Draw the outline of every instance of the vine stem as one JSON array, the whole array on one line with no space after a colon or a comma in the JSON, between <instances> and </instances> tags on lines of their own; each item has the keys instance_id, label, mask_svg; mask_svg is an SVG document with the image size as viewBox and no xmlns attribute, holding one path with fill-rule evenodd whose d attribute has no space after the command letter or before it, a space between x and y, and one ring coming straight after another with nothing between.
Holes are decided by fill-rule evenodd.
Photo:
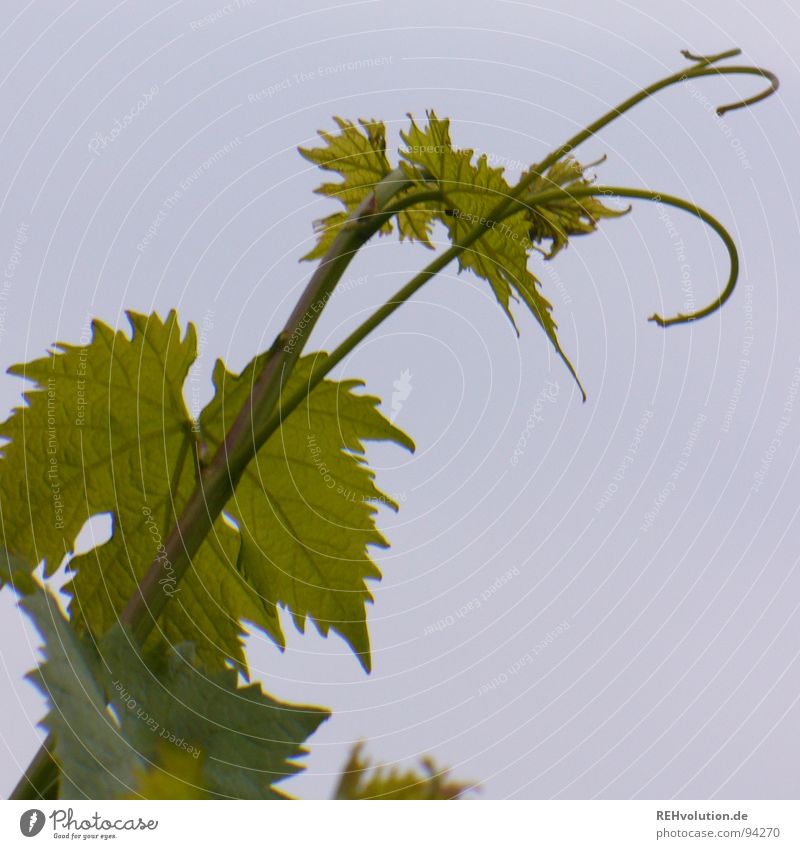
<instances>
[{"instance_id":1,"label":"vine stem","mask_svg":"<svg viewBox=\"0 0 800 849\"><path fill-rule=\"evenodd\" d=\"M389 200L412 184L401 169L395 169L377 185L374 192L354 211L326 253L273 346L252 391L167 537L162 558L152 563L120 617L142 641L148 635L168 598L158 583L166 562L172 568L176 581L181 578L235 488L248 463L279 424L283 410L293 410L334 365L421 286L463 252L486 231L479 224L458 244L444 252L398 292L397 297L382 307L328 357L301 394L297 393L284 405L280 404L281 390L327 300L355 253L393 214L422 200L413 194L390 206ZM517 209L532 181L544 175L550 166L625 112L662 89L689 78L718 74L751 74L769 79L771 88L754 97L718 108L718 114L757 102L777 90L778 80L770 71L750 66L710 67L713 63L740 54L738 49L699 58L684 51L685 56L696 63L692 68L669 76L639 91L568 140L525 174L508 197L500 201L489 217L498 221ZM50 754L53 740L49 736L14 789L11 799L43 798L55 784L58 769ZM426 192L429 199L438 193Z\"/></svg>"},{"instance_id":2,"label":"vine stem","mask_svg":"<svg viewBox=\"0 0 800 849\"><path fill-rule=\"evenodd\" d=\"M386 176L348 218L318 266L272 347L248 398L236 417L215 455L201 476L198 484L166 540L164 558L154 560L120 617L140 640L144 640L168 600L159 582L166 561L179 581L213 524L230 498L244 471L268 436L266 429L285 382L336 285L355 254L365 242L384 225L401 205L389 206L389 211L383 211L391 198L412 184L400 168Z\"/></svg>"},{"instance_id":3,"label":"vine stem","mask_svg":"<svg viewBox=\"0 0 800 849\"><path fill-rule=\"evenodd\" d=\"M144 639L168 600L159 583L166 559L178 581L233 492L244 470L271 432L272 418L284 384L331 293L356 252L387 221L402 208L421 201L412 194L400 203L388 204L394 196L411 185L411 181L399 167L385 177L351 215L321 261L270 353L248 399L239 413L166 541L164 558L154 560L121 616L121 621L129 626L139 639ZM707 57L688 56L696 62L694 67L671 75L639 91L569 140L523 177L508 196L500 201L489 217L499 221L522 200L529 186L555 162L616 118L665 87L692 77L713 74L747 73L770 78L771 90L756 97L760 100L778 87L777 79L769 71L748 66L709 67L715 62L739 54L737 49ZM427 280L456 258L486 231L479 223L462 240L440 256L404 288L405 300ZM362 331L356 331L356 344L400 305L389 304L378 310ZM727 110L756 101L752 99L720 108Z\"/></svg>"},{"instance_id":4,"label":"vine stem","mask_svg":"<svg viewBox=\"0 0 800 849\"><path fill-rule=\"evenodd\" d=\"M234 490L246 467L267 437L265 428L285 381L336 284L359 248L399 210L411 202L406 198L381 212L393 197L410 186L411 182L399 168L386 176L348 218L317 267L281 332L276 339L248 398L230 428L222 444L200 477L197 485L164 543L162 555L153 561L120 616L120 621L129 626L139 640L144 640L154 625L168 598L159 582L166 570L172 569L176 581L180 580ZM57 782L58 768L51 754L55 741L50 734L12 792L11 799L45 798Z\"/></svg>"}]
</instances>

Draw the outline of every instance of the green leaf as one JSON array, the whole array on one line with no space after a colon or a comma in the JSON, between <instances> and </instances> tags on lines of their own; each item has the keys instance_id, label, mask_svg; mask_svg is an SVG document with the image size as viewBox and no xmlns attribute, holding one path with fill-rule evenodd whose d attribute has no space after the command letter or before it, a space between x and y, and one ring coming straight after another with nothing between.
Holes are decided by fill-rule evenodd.
<instances>
[{"instance_id":1,"label":"green leaf","mask_svg":"<svg viewBox=\"0 0 800 849\"><path fill-rule=\"evenodd\" d=\"M188 416L183 397L184 384L197 353L195 330L191 325L182 337L174 312L164 320L131 313L132 337L94 321L92 337L82 346L60 345L46 358L10 370L37 382L25 395L27 402L0 425L0 436L9 439L0 462L0 505L3 521L3 544L15 556L34 564L44 560L48 576L74 547L74 540L88 518L104 513L113 515L112 539L70 560L70 615L76 626L99 639L116 621L188 500L198 480L198 452L213 452L249 390L253 364L242 382L228 375L229 390L238 389L223 411L219 395L202 414L202 427ZM245 531L244 537L224 515L219 518L178 586L170 582L170 564L164 563L163 589L172 596L146 646L193 641L200 661L210 668L224 667L229 659L247 674L242 644L243 622L264 630L282 647L284 640L275 605L289 606L300 626L307 614L315 617L323 634L332 628L344 636L369 666L364 604L369 598L362 579L380 575L366 553L366 544L386 544L372 522L373 507L368 503L350 505L341 497L330 518L309 516L308 504L331 506L318 492L326 484L317 472L309 476L304 411L299 409L270 440L229 506ZM342 483L351 482L355 497L382 499L358 450L362 439L393 439L409 446L410 440L390 426L374 408L376 400L353 394L354 382L338 384L327 381L312 394L316 437L331 456L342 455L334 467ZM315 556L318 535L331 533L330 544L341 549ZM300 447L293 453L284 453L283 445ZM224 368L217 366L218 388Z\"/></svg>"},{"instance_id":2,"label":"green leaf","mask_svg":"<svg viewBox=\"0 0 800 849\"><path fill-rule=\"evenodd\" d=\"M383 122L359 120L360 128L351 122L338 118L334 118L341 132L334 135L321 130L319 134L326 145L316 148L299 148L299 152L307 159L324 170L331 171L343 177L341 182L325 183L315 191L319 194L334 198L343 204L347 212L334 213L316 223L316 228L320 235L316 247L303 258L308 260L317 259L323 256L349 215L369 194L373 189L391 170L386 154L385 129ZM392 226L388 222L379 232L386 233L391 232Z\"/></svg>"},{"instance_id":3,"label":"green leaf","mask_svg":"<svg viewBox=\"0 0 800 849\"><path fill-rule=\"evenodd\" d=\"M417 202L414 206L406 208L397 215L399 236L401 241L406 240L419 242L429 249L433 250L434 246L431 240L434 224L437 219L437 213L444 209L444 205L437 201L428 200L424 202ZM418 187L413 187L398 194L398 200L418 191Z\"/></svg>"},{"instance_id":4,"label":"green leaf","mask_svg":"<svg viewBox=\"0 0 800 849\"><path fill-rule=\"evenodd\" d=\"M147 644L151 649L161 640L173 645L190 639L196 644L199 657L210 666L222 666L229 659L247 676L248 672L242 642L245 632L242 623L249 623L274 636L280 630L274 608L266 607L236 568L241 542L238 533L220 518L200 548L179 585L164 584L171 598ZM87 627L94 635L101 635L113 626L156 554L148 526L142 519L134 534L115 533L109 542L73 559L69 570L78 572L66 588L73 596L69 612L78 627ZM169 529L175 521L175 506L184 504L190 490L183 486L176 497L175 505L164 503L160 507L156 524L159 529ZM169 567L165 567L165 581L169 580Z\"/></svg>"},{"instance_id":5,"label":"green leaf","mask_svg":"<svg viewBox=\"0 0 800 849\"><path fill-rule=\"evenodd\" d=\"M7 549L0 547L0 588L5 584L10 584L15 591L22 595L33 593L39 585L32 573L32 569L29 563L10 553Z\"/></svg>"},{"instance_id":6,"label":"green leaf","mask_svg":"<svg viewBox=\"0 0 800 849\"><path fill-rule=\"evenodd\" d=\"M490 168L486 155L481 155L473 165L473 150L454 148L450 140L449 120L440 120L430 111L427 125L423 131L412 119L410 132L401 134L406 147L401 150L408 176L421 181L427 173L447 197L446 208L434 213L447 227L451 241L456 244L479 224L485 226L487 232L459 256L460 269L469 269L490 283L499 302L514 324L509 304L514 290L527 271L527 254L525 247L528 226L523 211L501 222L493 221L489 216L493 209L512 191L503 177L503 168Z\"/></svg>"},{"instance_id":7,"label":"green leaf","mask_svg":"<svg viewBox=\"0 0 800 849\"><path fill-rule=\"evenodd\" d=\"M489 282L501 306L517 330L511 307L512 300L521 300L530 310L586 397L576 372L559 341L551 304L540 291L541 283L526 267L531 250L538 250L549 260L567 245L570 237L595 231L599 219L616 217L627 212L608 208L596 197L576 199L566 194L545 202L533 201L534 195L553 188L571 189L588 185L584 167L570 156L555 163L546 174L536 178L524 193L532 203L498 222L491 217L494 210L513 190L504 177L504 169L491 167L485 154L475 158L473 150L454 148L450 136L450 122L429 111L424 129L411 118L410 130L402 132L401 167L413 185L397 195L401 199L437 187L446 200L423 200L396 215L400 238L418 241L430 249L434 224L441 221L455 246L479 224L487 231L459 255L459 270L467 269ZM336 117L339 134L319 133L326 145L300 151L309 161L342 177L340 182L323 184L316 192L339 200L346 208L318 222L321 235L317 245L304 259L321 258L349 216L393 168L386 155L385 127L380 121L358 121L360 126ZM392 231L391 220L380 229L382 234ZM550 241L550 249L545 251L541 244Z\"/></svg>"},{"instance_id":8,"label":"green leaf","mask_svg":"<svg viewBox=\"0 0 800 849\"><path fill-rule=\"evenodd\" d=\"M157 762L139 766L135 770L133 788L127 798L134 799L198 800L211 798L203 787L202 762L193 755L168 743L162 742L159 746Z\"/></svg>"},{"instance_id":9,"label":"green leaf","mask_svg":"<svg viewBox=\"0 0 800 849\"><path fill-rule=\"evenodd\" d=\"M113 717L106 707L105 690L98 678L97 660L88 646L84 645L62 614L57 601L51 594L39 589L19 603L33 620L44 641L45 662L28 676L49 700L49 710L42 724L55 735L56 743L54 753L61 768L59 799L86 798L92 799L113 798L123 795L133 784L136 770L143 762L123 738Z\"/></svg>"},{"instance_id":10,"label":"green leaf","mask_svg":"<svg viewBox=\"0 0 800 849\"><path fill-rule=\"evenodd\" d=\"M343 636L368 672L371 664L365 604L373 599L365 581L380 579L380 572L369 556L368 546L387 547L374 522L378 503L397 509L397 505L377 488L364 456L366 440L392 441L413 451L413 441L377 411L378 399L355 391L364 384L358 381L335 382L324 380L267 441L245 473L227 510L242 534L240 569L269 606L279 605L290 610L296 626L302 631L308 616L324 636L332 630ZM215 397L201 415L201 428L210 445L217 446L249 391L261 360L256 359L239 375L230 374L219 361L214 371ZM300 359L284 390L288 395L306 382L315 362L325 355L315 354Z\"/></svg>"},{"instance_id":11,"label":"green leaf","mask_svg":"<svg viewBox=\"0 0 800 849\"><path fill-rule=\"evenodd\" d=\"M49 700L50 709L43 723L55 738L54 753L60 768L59 798L185 798L212 797L256 799L284 797L273 785L301 770L295 759L306 753L301 745L329 715L323 709L284 704L263 693L259 685L238 687L236 670L207 670L196 659L193 644L184 643L176 650L169 650L168 659L155 667L146 665L131 635L121 628L112 629L95 650L74 631L51 594L39 588L19 603L33 620L44 641L45 662L30 676Z\"/></svg>"},{"instance_id":12,"label":"green leaf","mask_svg":"<svg viewBox=\"0 0 800 849\"><path fill-rule=\"evenodd\" d=\"M546 259L551 259L568 244L569 237L594 232L600 219L620 217L628 212L630 207L618 211L605 206L598 197L593 196L577 199L566 195L543 204L532 203L526 214L530 227L530 238L538 243L548 239L551 243L550 251L541 250ZM584 176L587 168L572 157L566 157L553 165L545 174L534 179L527 193L528 197L559 187L567 190L591 185L591 181Z\"/></svg>"},{"instance_id":13,"label":"green leaf","mask_svg":"<svg viewBox=\"0 0 800 849\"><path fill-rule=\"evenodd\" d=\"M454 148L450 139L449 120L439 120L433 112L429 112L426 128L422 129L412 120L409 133L400 133L406 146L401 150L407 175L421 184L434 180L449 200L441 209L431 209L429 213L446 225L452 243L457 244L478 225L484 226L487 231L459 256L460 269L467 269L489 282L497 299L517 330L510 304L511 300L521 298L543 329L585 396L575 369L560 344L551 305L539 291L541 284L527 268L528 254L532 247L530 211L525 208L499 222L492 218L492 211L513 191L504 178L502 168L491 168L484 153L473 163L474 151Z\"/></svg>"},{"instance_id":14,"label":"green leaf","mask_svg":"<svg viewBox=\"0 0 800 849\"><path fill-rule=\"evenodd\" d=\"M130 337L95 320L91 337L80 346L58 344L48 357L10 368L11 373L36 381L37 387L25 393L27 405L17 409L0 427L0 436L12 441L3 448L0 496L5 546L31 564L44 560L46 574L51 575L67 553L73 550L75 538L89 517L109 512L113 517L113 535L109 541L72 560L69 568L78 572L68 588L73 595L71 618L98 636L113 626L196 484L196 433L183 399L183 386L197 353L196 333L191 323L183 337L174 311L163 321L156 315L127 314L133 330ZM192 639L205 662L222 665L228 657L245 669L239 619L247 619L266 630L273 629L274 610L266 610L235 569L240 539L220 520L178 588L169 583L170 565L165 563L164 591L175 595L163 620L163 636L170 642Z\"/></svg>"},{"instance_id":15,"label":"green leaf","mask_svg":"<svg viewBox=\"0 0 800 849\"><path fill-rule=\"evenodd\" d=\"M300 771L295 759L307 753L302 744L330 714L323 709L282 703L264 693L259 684L237 687L237 672L232 669L210 671L197 661L192 643L185 643L170 651L169 661L160 670L147 666L129 633L115 628L101 644L103 672L107 691L119 721L122 735L146 762L158 764L169 774L170 763L163 758L164 743L168 752L180 751L197 760L202 781L198 789L217 797L248 799L283 798L273 785Z\"/></svg>"},{"instance_id":16,"label":"green leaf","mask_svg":"<svg viewBox=\"0 0 800 849\"><path fill-rule=\"evenodd\" d=\"M196 352L196 336L192 326L182 339L174 312L165 321L129 313L133 331L131 339L99 322L92 322L92 338L82 347L60 343L48 356L26 364L12 366L8 372L32 380L37 386L24 394L26 405L16 409L0 427L0 437L11 441L2 448L2 486L0 496L7 547L32 564L44 559L47 576L52 574L72 547L73 541L89 516L114 511L120 533L140 531L142 506L168 501L183 477L192 477L192 464L188 449L192 424L182 399L182 386Z\"/></svg>"},{"instance_id":17,"label":"green leaf","mask_svg":"<svg viewBox=\"0 0 800 849\"><path fill-rule=\"evenodd\" d=\"M360 128L353 123L336 117L335 121L341 132L333 134L320 130L319 135L326 144L316 148L299 148L299 152L307 159L324 170L333 172L341 177L341 181L325 183L315 190L317 194L336 199L345 207L345 211L337 212L315 222L315 228L320 235L317 244L303 259L308 260L319 259L324 255L348 217L388 174L392 169L386 154L386 137L384 124L380 121L359 119ZM396 216L401 240L418 241L433 250L430 239L433 223L431 212L435 205L423 204L401 212ZM378 233L384 235L393 231L392 221L387 221ZM398 199L408 195L411 189L397 194Z\"/></svg>"},{"instance_id":18,"label":"green leaf","mask_svg":"<svg viewBox=\"0 0 800 849\"><path fill-rule=\"evenodd\" d=\"M342 774L335 793L335 799L355 800L380 799L405 800L452 800L461 798L468 791L476 789L475 785L451 780L449 770L439 769L429 757L421 760L422 773L412 769L388 768L381 766L371 767L369 760L362 756L363 744L359 743L354 747Z\"/></svg>"}]
</instances>

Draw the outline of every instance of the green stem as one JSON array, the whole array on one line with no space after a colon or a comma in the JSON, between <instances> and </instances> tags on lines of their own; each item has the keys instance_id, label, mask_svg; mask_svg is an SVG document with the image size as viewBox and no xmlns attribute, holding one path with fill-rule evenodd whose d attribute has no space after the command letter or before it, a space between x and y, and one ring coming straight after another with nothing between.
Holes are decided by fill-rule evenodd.
<instances>
[{"instance_id":1,"label":"green stem","mask_svg":"<svg viewBox=\"0 0 800 849\"><path fill-rule=\"evenodd\" d=\"M274 355L268 358L250 397L239 414L165 545L174 574L180 578L233 491L244 469L274 428L274 414L286 378L293 367L326 301L356 251L397 211L423 201L413 193L389 206L391 198L411 184L400 168L396 169L376 187L375 196L360 206L339 234L315 273L276 343ZM771 89L754 99L762 99L777 88L777 79L769 71L748 66L735 66L721 69L709 67L714 62L736 55L739 51L728 51L711 57L692 57L697 64L691 69L671 75L643 89L569 140L523 177L507 198L502 199L488 217L498 222L519 205L530 185L561 157L626 111L663 88L685 79L712 74L746 73L770 78ZM442 254L398 292L397 299L383 306L346 340L344 348L333 353L340 359L435 274L457 257L483 234L485 228L478 223L461 241ZM155 561L121 617L141 637L148 632L166 602L158 583L163 561ZM721 232L725 232L711 217L692 205L687 205ZM723 111L753 102L752 98L737 104L721 107ZM424 193L427 199L438 197L436 192ZM719 303L729 295L730 284Z\"/></svg>"},{"instance_id":2,"label":"green stem","mask_svg":"<svg viewBox=\"0 0 800 849\"><path fill-rule=\"evenodd\" d=\"M376 186L374 193L362 203L342 228L315 272L277 339L247 401L237 415L222 444L211 461L166 542L164 556L154 561L121 615L121 619L143 642L168 599L160 584L165 562L170 565L176 581L180 579L233 492L245 469L271 433L268 425L286 381L302 351L306 341L346 268L361 246L397 213L416 203L439 198L440 194L432 191L413 193L390 204L391 198L411 184L400 169L396 169Z\"/></svg>"},{"instance_id":3,"label":"green stem","mask_svg":"<svg viewBox=\"0 0 800 849\"><path fill-rule=\"evenodd\" d=\"M314 273L267 357L250 395L237 416L165 542L163 556L153 562L121 615L121 619L143 642L168 600L159 583L166 562L170 565L176 580L180 580L223 508L230 498L245 469L269 435L266 429L286 381L301 353L306 341L345 270L360 247L386 223L399 207L388 205L392 197L412 184L399 168L385 177L351 215L339 232Z\"/></svg>"},{"instance_id":4,"label":"green stem","mask_svg":"<svg viewBox=\"0 0 800 849\"><path fill-rule=\"evenodd\" d=\"M206 469L164 544L162 555L151 564L120 617L141 641L145 639L168 600L159 582L165 568L171 568L179 581L228 500L245 469L267 437L265 429L284 384L331 293L357 251L402 205L389 206L389 200L412 184L399 168L388 175L353 213L338 234L318 266L271 351L247 401L238 414L225 439ZM58 768L50 753L54 742L51 734L31 763L11 795L12 799L48 798L57 781ZM410 196L402 202L411 205Z\"/></svg>"}]
</instances>

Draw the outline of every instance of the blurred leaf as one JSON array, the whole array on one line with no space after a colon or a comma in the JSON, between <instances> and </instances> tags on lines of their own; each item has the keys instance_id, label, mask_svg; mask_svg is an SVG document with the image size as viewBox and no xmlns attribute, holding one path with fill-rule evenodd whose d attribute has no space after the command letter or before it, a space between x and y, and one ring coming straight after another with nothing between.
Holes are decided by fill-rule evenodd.
<instances>
[{"instance_id":1,"label":"blurred leaf","mask_svg":"<svg viewBox=\"0 0 800 849\"><path fill-rule=\"evenodd\" d=\"M184 644L159 667L146 666L130 634L117 627L95 649L75 632L61 612L54 597L40 588L19 603L33 620L45 643L45 661L30 676L51 704L44 723L55 739L54 753L61 770L59 799L131 798L141 794L147 798L198 798L198 794L225 798L284 798L272 785L301 770L295 759L306 753L301 745L329 715L322 709L284 704L263 693L259 685L238 687L235 669L209 671L196 662L193 644Z\"/></svg>"},{"instance_id":2,"label":"blurred leaf","mask_svg":"<svg viewBox=\"0 0 800 849\"><path fill-rule=\"evenodd\" d=\"M209 671L195 659L193 644L186 643L171 650L168 661L161 669L146 664L130 635L121 629L114 629L104 640L101 646L104 681L124 737L144 759L176 778L188 779L198 771L203 776L199 787L190 782L189 792L201 790L214 797L250 799L283 798L272 785L302 770L295 760L307 752L301 745L329 715L325 709L286 704L278 701L263 692L259 683L238 687L236 670L230 669ZM172 773L161 755L165 744L167 751L180 751L199 762L199 768L184 776ZM186 758L179 758L183 769L187 763Z\"/></svg>"},{"instance_id":3,"label":"blurred leaf","mask_svg":"<svg viewBox=\"0 0 800 849\"><path fill-rule=\"evenodd\" d=\"M49 710L42 724L55 735L55 756L61 768L59 799L92 799L115 798L125 794L133 784L136 770L143 762L120 734L118 725L106 707L105 689L99 679L97 660L89 646L84 644L63 616L56 600L50 593L38 589L21 601L20 605L32 619L44 642L43 652L46 660L28 676L48 699Z\"/></svg>"},{"instance_id":4,"label":"blurred leaf","mask_svg":"<svg viewBox=\"0 0 800 849\"><path fill-rule=\"evenodd\" d=\"M153 800L160 799L178 800L209 799L209 794L203 788L202 766L198 758L163 741L158 747L157 762L137 767L134 774L134 786L128 798Z\"/></svg>"},{"instance_id":5,"label":"blurred leaf","mask_svg":"<svg viewBox=\"0 0 800 849\"><path fill-rule=\"evenodd\" d=\"M360 800L375 799L410 800L453 800L461 798L466 792L477 789L473 784L458 782L450 779L449 770L438 769L430 758L421 759L422 771L371 765L368 759L362 756L363 744L359 743L354 748L344 769L335 793L335 799Z\"/></svg>"}]
</instances>

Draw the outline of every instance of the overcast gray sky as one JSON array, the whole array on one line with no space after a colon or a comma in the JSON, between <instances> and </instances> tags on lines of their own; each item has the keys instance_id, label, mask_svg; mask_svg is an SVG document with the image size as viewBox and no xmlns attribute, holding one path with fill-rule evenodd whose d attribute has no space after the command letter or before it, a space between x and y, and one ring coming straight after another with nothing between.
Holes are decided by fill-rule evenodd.
<instances>
[{"instance_id":1,"label":"overcast gray sky","mask_svg":"<svg viewBox=\"0 0 800 849\"><path fill-rule=\"evenodd\" d=\"M540 276L589 397L585 403L534 321L518 309L519 340L484 283L452 269L429 284L340 367L337 374L364 378L389 413L394 382L407 370L410 389L395 418L418 443L416 456L386 445L369 449L383 489L403 503L398 515L383 510L379 521L393 548L375 555L385 575L370 615L375 670L368 678L341 640L298 635L287 619L287 653L259 637L249 644L253 675L280 697L330 706L334 716L312 740L307 773L283 786L300 796L327 796L353 740L364 739L380 761L408 763L426 752L482 785L486 798L796 798L800 790L798 483L800 350L798 266L798 12L789 2L762 2L757 15L740 2L437 2L368 0L343 4L272 1L6 2L0 27L0 256L4 271L0 366L35 358L55 339L78 341L88 314L122 326L124 309L168 311L208 326L205 366L218 354L237 369L272 340L314 267L298 261L312 239L311 221L335 208L311 193L321 178L296 151L337 116L383 118L393 148L408 113L450 116L455 144L485 151L513 175L637 88L683 66L681 47L708 54L734 46L781 77L781 93L754 108L715 118L712 107L758 90L758 79L729 77L671 89L617 122L578 151L585 162L607 153L600 180L682 195L712 211L733 232L741 252L742 280L727 308L703 322L663 330L645 320L653 311L669 314L714 298L727 273L725 251L712 232L690 217L637 202L633 213L570 245ZM22 676L38 661L37 639L5 589L0 595L3 695L0 791L7 795L38 745L44 702ZM358 256L314 334L313 347L331 346L429 259L424 249L384 238ZM1 377L2 414L19 401L20 381ZM145 234L177 191L154 236Z\"/></svg>"}]
</instances>

